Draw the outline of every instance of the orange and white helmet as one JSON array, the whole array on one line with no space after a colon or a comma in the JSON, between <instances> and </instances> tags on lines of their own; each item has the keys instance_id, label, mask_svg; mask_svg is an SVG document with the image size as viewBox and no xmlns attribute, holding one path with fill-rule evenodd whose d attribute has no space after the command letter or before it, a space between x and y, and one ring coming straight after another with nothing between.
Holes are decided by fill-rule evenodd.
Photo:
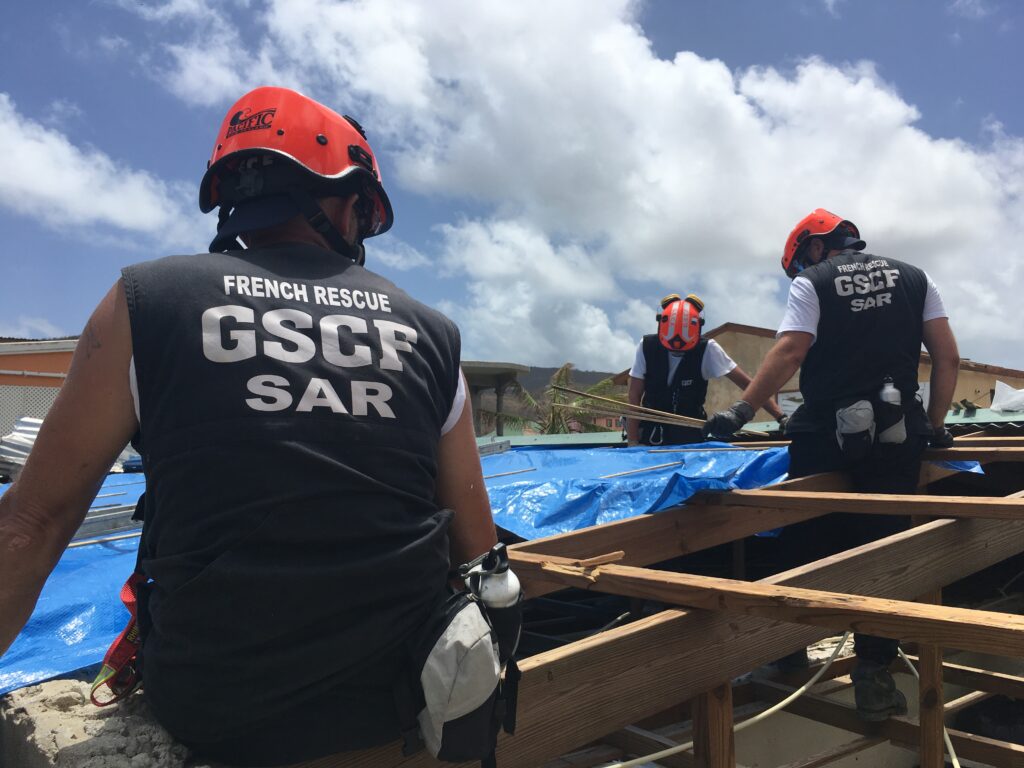
<instances>
[{"instance_id":1,"label":"orange and white helmet","mask_svg":"<svg viewBox=\"0 0 1024 768\"><path fill-rule=\"evenodd\" d=\"M787 240L781 262L785 273L792 279L808 266L801 257L806 246L815 236L835 241L829 244L831 248L852 248L862 251L867 245L860 237L858 228L850 221L842 218L822 208L818 208L803 218L792 230Z\"/></svg>"},{"instance_id":2,"label":"orange and white helmet","mask_svg":"<svg viewBox=\"0 0 1024 768\"><path fill-rule=\"evenodd\" d=\"M341 115L296 91L278 87L259 87L241 97L226 114L200 187L199 202L203 213L221 206L218 245L228 245L238 233L273 225L300 212L334 244L335 232L327 232L312 198L357 192L357 213L359 220L359 240L386 232L393 225L392 206L382 184L379 167L361 126L351 117Z\"/></svg>"},{"instance_id":3,"label":"orange and white helmet","mask_svg":"<svg viewBox=\"0 0 1024 768\"><path fill-rule=\"evenodd\" d=\"M659 340L664 347L672 352L682 352L692 349L699 342L704 321L703 315L703 303L699 298L692 294L681 300L678 294L670 294L661 301L661 312L657 315Z\"/></svg>"}]
</instances>

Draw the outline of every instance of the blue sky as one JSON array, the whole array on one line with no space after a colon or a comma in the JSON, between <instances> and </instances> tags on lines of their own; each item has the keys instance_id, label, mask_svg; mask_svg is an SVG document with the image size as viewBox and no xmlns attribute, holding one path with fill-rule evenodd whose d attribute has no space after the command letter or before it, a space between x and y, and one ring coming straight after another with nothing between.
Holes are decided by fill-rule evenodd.
<instances>
[{"instance_id":1,"label":"blue sky","mask_svg":"<svg viewBox=\"0 0 1024 768\"><path fill-rule=\"evenodd\" d=\"M1010 0L722 0L710 2L560 0L553 2L234 0L205 4L195 0L95 1L13 5L0 32L0 124L10 156L0 180L0 335L38 337L77 333L123 265L171 253L203 251L214 222L198 213L196 191L220 121L230 104L251 86L279 84L297 88L364 123L397 214L393 232L368 242L368 265L452 316L463 330L466 358L622 370L664 293L696 291L707 300L709 325L730 321L773 327L781 317L787 283L777 263L786 235L802 214L823 205L857 222L872 252L920 263L940 285L965 357L1023 368L1024 285L1024 88L1023 12Z\"/></svg>"}]
</instances>

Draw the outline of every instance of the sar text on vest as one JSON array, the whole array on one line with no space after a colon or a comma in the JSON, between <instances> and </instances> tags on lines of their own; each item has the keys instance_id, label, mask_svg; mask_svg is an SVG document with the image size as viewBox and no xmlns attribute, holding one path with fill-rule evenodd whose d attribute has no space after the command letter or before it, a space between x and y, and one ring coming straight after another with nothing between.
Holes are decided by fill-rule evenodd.
<instances>
[{"instance_id":1,"label":"sar text on vest","mask_svg":"<svg viewBox=\"0 0 1024 768\"><path fill-rule=\"evenodd\" d=\"M892 303L892 290L900 276L899 270L891 267L885 259L877 259L868 262L837 265L837 269L843 273L834 278L834 285L837 296L847 297L856 296L849 301L849 310L856 312L888 305Z\"/></svg>"},{"instance_id":2,"label":"sar text on vest","mask_svg":"<svg viewBox=\"0 0 1024 768\"><path fill-rule=\"evenodd\" d=\"M381 418L397 418L389 404L394 390L384 381L349 378L359 369L403 372L402 356L413 352L418 336L417 329L389 319L364 317L360 314L334 313L315 318L312 313L296 308L280 308L261 312L240 304L224 304L204 310L201 320L203 354L210 362L229 364L261 357L298 367L318 356L346 375L340 377L342 392L328 378L302 376L297 368L294 376L285 376L277 372L254 375L247 380L245 404L255 411L272 412L292 409L301 413L324 409L334 413L365 416L372 411ZM388 294L311 286L301 283L281 282L240 275L225 277L225 294L289 299L312 304L391 313Z\"/></svg>"}]
</instances>

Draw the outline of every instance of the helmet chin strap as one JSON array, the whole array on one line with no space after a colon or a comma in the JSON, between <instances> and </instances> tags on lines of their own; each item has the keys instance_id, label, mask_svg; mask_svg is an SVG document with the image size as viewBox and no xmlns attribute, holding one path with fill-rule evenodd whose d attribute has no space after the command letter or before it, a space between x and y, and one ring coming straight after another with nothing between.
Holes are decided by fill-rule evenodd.
<instances>
[{"instance_id":1,"label":"helmet chin strap","mask_svg":"<svg viewBox=\"0 0 1024 768\"><path fill-rule=\"evenodd\" d=\"M287 193L312 228L326 239L331 249L348 258L361 267L365 261L365 250L362 242L352 243L346 240L332 223L315 199L308 191L299 187L288 187Z\"/></svg>"},{"instance_id":2,"label":"helmet chin strap","mask_svg":"<svg viewBox=\"0 0 1024 768\"><path fill-rule=\"evenodd\" d=\"M241 245L236 236L225 236L220 234L221 230L227 222L230 217L231 207L227 205L221 205L218 212L218 222L217 229L218 233L211 242L209 247L211 252L218 252L234 250L241 250L243 246Z\"/></svg>"}]
</instances>

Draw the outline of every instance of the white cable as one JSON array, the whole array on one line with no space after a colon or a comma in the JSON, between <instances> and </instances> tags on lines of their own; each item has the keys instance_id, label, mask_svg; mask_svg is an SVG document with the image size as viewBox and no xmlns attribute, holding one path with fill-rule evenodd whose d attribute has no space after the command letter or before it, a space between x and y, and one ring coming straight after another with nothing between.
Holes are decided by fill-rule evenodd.
<instances>
[{"instance_id":1,"label":"white cable","mask_svg":"<svg viewBox=\"0 0 1024 768\"><path fill-rule=\"evenodd\" d=\"M757 715L734 726L734 734L763 720L785 707L809 689L814 686L829 668L847 641L851 633L847 631L842 638L823 667L805 684L784 699ZM695 742L691 741L649 755L624 762L610 763L605 768L633 768L692 749ZM955 764L955 768L960 768L959 764Z\"/></svg>"},{"instance_id":2,"label":"white cable","mask_svg":"<svg viewBox=\"0 0 1024 768\"><path fill-rule=\"evenodd\" d=\"M961 768L961 767L946 728L943 726L943 737L946 748L952 762L954 768ZM917 670L913 664L900 648L898 650L899 654L917 680L920 681L920 676Z\"/></svg>"}]
</instances>

